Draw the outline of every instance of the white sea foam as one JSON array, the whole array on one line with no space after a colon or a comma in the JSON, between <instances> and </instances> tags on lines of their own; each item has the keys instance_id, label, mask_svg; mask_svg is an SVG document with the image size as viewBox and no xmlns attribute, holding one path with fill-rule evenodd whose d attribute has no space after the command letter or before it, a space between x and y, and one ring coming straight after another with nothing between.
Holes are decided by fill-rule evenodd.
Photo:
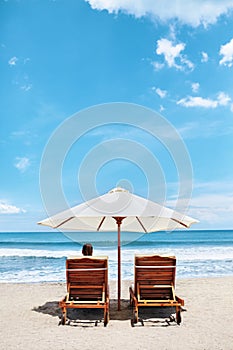
<instances>
[{"instance_id":1,"label":"white sea foam","mask_svg":"<svg viewBox=\"0 0 233 350\"><path fill-rule=\"evenodd\" d=\"M123 246L121 250L121 262L122 280L133 280L134 270L134 254L152 254L175 255L177 258L177 274L178 278L197 277L220 276L233 275L233 246L200 246L195 246L162 247L156 248L155 246L149 247L132 247ZM71 249L65 250L16 248L8 248L0 248L0 256L1 260L0 271L0 282L30 283L37 282L65 282L65 259L70 256L80 256L81 252L80 249ZM102 248L94 247L94 256L109 256L109 279L117 280L117 248Z\"/></svg>"},{"instance_id":2,"label":"white sea foam","mask_svg":"<svg viewBox=\"0 0 233 350\"><path fill-rule=\"evenodd\" d=\"M0 257L38 257L57 258L61 258L76 254L74 253L76 252L72 250L68 251L47 250L43 250L25 249L15 249L3 248L1 249L0 250ZM77 252L77 255L81 253Z\"/></svg>"},{"instance_id":3,"label":"white sea foam","mask_svg":"<svg viewBox=\"0 0 233 350\"><path fill-rule=\"evenodd\" d=\"M64 269L61 271L46 271L46 273L44 273L39 270L30 271L26 270L22 270L17 272L10 272L12 273L6 272L2 273L0 282L3 283L28 283L49 282L64 282L65 280L65 271Z\"/></svg>"},{"instance_id":4,"label":"white sea foam","mask_svg":"<svg viewBox=\"0 0 233 350\"><path fill-rule=\"evenodd\" d=\"M131 250L123 250L122 255L126 258L131 259L137 254L150 254L173 255L177 257L177 260L184 260L188 261L201 260L218 260L233 259L233 247L219 247L213 246L215 247L201 247L195 248L197 247L184 248L178 247L180 248L158 248L160 249L151 248Z\"/></svg>"},{"instance_id":5,"label":"white sea foam","mask_svg":"<svg viewBox=\"0 0 233 350\"><path fill-rule=\"evenodd\" d=\"M122 261L133 261L135 255L139 254L141 255L154 254L171 255L175 255L178 260L194 261L195 260L218 260L233 259L233 247L220 247L214 246L212 247L208 247L172 248L162 248L154 249L156 248L134 249L128 249L123 247L121 250ZM0 257L35 257L56 258L60 258L72 256L80 256L80 251L72 250L67 250L63 251L57 250L46 250L24 249L20 249L0 248ZM116 260L117 256L117 249L95 249L95 256L108 256L110 260Z\"/></svg>"}]
</instances>

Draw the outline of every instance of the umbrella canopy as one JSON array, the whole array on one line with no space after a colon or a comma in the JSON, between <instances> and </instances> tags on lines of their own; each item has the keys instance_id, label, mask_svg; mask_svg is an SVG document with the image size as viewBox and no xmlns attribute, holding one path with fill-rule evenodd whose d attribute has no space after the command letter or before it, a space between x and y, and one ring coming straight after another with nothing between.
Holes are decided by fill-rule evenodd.
<instances>
[{"instance_id":1,"label":"umbrella canopy","mask_svg":"<svg viewBox=\"0 0 233 350\"><path fill-rule=\"evenodd\" d=\"M116 231L116 224L118 229L118 310L120 310L121 284L121 265L120 238L120 232L122 231L147 233L151 232L167 230L167 231L184 228L189 228L193 223L197 223L198 221L190 217L141 197L133 194L126 190L121 188L116 188L101 196L88 201L57 214L37 223L54 228L60 228L64 230L89 231Z\"/></svg>"}]
</instances>

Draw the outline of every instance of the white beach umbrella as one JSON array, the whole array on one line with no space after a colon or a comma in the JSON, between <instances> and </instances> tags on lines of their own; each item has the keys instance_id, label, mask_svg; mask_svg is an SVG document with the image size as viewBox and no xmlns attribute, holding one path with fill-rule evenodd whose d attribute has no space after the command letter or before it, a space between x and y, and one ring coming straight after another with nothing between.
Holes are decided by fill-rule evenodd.
<instances>
[{"instance_id":1,"label":"white beach umbrella","mask_svg":"<svg viewBox=\"0 0 233 350\"><path fill-rule=\"evenodd\" d=\"M121 250L120 235L121 231L148 233L158 231L167 231L184 228L189 228L193 223L197 223L198 221L188 216L182 214L151 201L133 194L126 190L121 188L116 188L103 195L66 210L37 223L54 228L62 228L62 230L89 231L116 231L116 224L118 228L118 310L120 310L121 286Z\"/></svg>"}]
</instances>

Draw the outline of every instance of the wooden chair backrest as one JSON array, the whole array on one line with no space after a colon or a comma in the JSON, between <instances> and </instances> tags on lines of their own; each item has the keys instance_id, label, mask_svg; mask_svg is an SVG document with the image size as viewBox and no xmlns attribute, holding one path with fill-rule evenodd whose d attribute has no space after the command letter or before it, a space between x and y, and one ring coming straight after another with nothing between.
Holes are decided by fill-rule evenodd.
<instances>
[{"instance_id":1,"label":"wooden chair backrest","mask_svg":"<svg viewBox=\"0 0 233 350\"><path fill-rule=\"evenodd\" d=\"M67 289L70 294L72 298L87 299L101 299L103 290L106 296L107 292L108 284L108 257L79 257L77 258L70 258L66 260L66 269Z\"/></svg>"},{"instance_id":2,"label":"wooden chair backrest","mask_svg":"<svg viewBox=\"0 0 233 350\"><path fill-rule=\"evenodd\" d=\"M149 256L135 256L135 280L134 282L135 290L138 283L141 285L170 285L175 287L176 260L175 256L166 256L153 255Z\"/></svg>"}]
</instances>

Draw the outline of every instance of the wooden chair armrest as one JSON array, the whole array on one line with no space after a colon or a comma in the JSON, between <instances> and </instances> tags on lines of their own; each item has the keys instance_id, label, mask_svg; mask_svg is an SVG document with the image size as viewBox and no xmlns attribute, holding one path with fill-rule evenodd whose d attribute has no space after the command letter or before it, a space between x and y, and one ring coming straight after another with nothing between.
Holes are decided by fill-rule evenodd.
<instances>
[{"instance_id":1,"label":"wooden chair armrest","mask_svg":"<svg viewBox=\"0 0 233 350\"><path fill-rule=\"evenodd\" d=\"M59 301L59 307L63 307L66 302L67 296L67 294L63 299Z\"/></svg>"},{"instance_id":2,"label":"wooden chair armrest","mask_svg":"<svg viewBox=\"0 0 233 350\"><path fill-rule=\"evenodd\" d=\"M136 298L132 288L132 286L130 286L129 289L130 297L135 301L133 302L137 302L137 298Z\"/></svg>"},{"instance_id":3,"label":"wooden chair armrest","mask_svg":"<svg viewBox=\"0 0 233 350\"><path fill-rule=\"evenodd\" d=\"M180 306L184 306L184 299L181 298L177 296L174 298L176 298L176 302L177 301L182 305Z\"/></svg>"}]
</instances>

